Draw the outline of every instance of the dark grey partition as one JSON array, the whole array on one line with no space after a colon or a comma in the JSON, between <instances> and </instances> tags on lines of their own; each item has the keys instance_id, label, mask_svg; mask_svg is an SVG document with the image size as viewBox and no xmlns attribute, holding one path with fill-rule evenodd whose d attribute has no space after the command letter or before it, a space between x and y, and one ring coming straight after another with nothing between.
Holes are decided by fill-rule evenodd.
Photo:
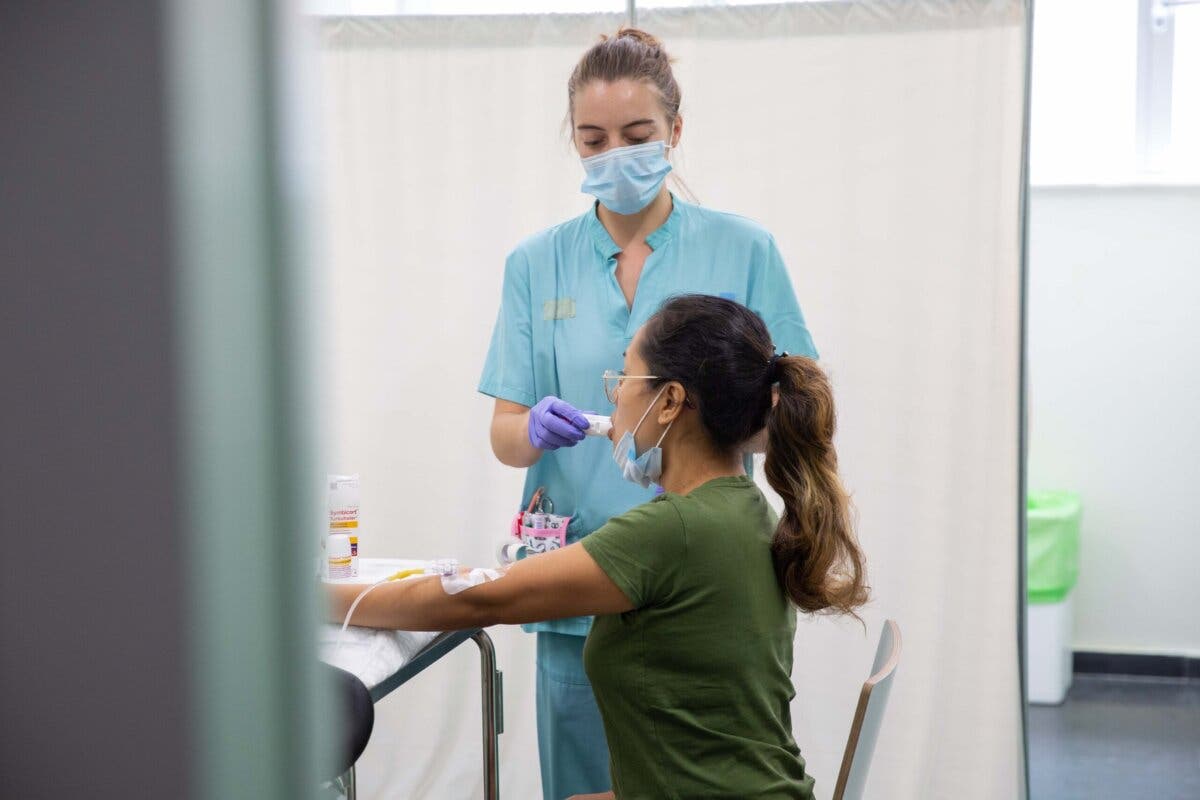
<instances>
[{"instance_id":1,"label":"dark grey partition","mask_svg":"<svg viewBox=\"0 0 1200 800\"><path fill-rule=\"evenodd\" d=\"M321 763L320 712L311 639L315 612L313 493L302 490L311 474L308 363L295 322L305 292L283 186L297 183L282 160L290 150L281 123L283 27L269 2L103 0L87 3L9 2L0 5L0 410L0 516L5 552L0 558L0 798L299 798L315 791Z\"/></svg>"},{"instance_id":2,"label":"dark grey partition","mask_svg":"<svg viewBox=\"0 0 1200 800\"><path fill-rule=\"evenodd\" d=\"M0 796L18 798L190 797L189 681L177 431L179 398L174 377L174 278L165 156L162 9L157 2L9 3L0 4L0 345L4 364L0 395L0 526L6 551L0 562Z\"/></svg>"}]
</instances>

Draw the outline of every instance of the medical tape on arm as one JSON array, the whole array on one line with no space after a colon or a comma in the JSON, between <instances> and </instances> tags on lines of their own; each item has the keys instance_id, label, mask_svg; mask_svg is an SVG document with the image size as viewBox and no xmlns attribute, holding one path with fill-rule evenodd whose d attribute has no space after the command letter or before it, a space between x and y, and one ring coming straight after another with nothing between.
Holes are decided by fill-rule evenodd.
<instances>
[{"instance_id":1,"label":"medical tape on arm","mask_svg":"<svg viewBox=\"0 0 1200 800\"><path fill-rule=\"evenodd\" d=\"M443 574L441 578L442 586L447 595L453 595L478 585L499 579L506 574L505 570L486 568L474 568L469 570L464 570L449 574Z\"/></svg>"}]
</instances>

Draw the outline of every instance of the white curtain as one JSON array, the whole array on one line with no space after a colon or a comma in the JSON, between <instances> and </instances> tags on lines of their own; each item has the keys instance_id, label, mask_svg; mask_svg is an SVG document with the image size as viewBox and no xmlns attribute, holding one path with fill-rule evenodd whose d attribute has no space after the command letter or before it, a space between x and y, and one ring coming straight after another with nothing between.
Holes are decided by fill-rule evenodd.
<instances>
[{"instance_id":1,"label":"white curtain","mask_svg":"<svg viewBox=\"0 0 1200 800\"><path fill-rule=\"evenodd\" d=\"M857 505L874 591L866 626L823 618L803 621L796 640L795 733L825 798L832 789L856 698L884 617L898 619L906 647L867 789L870 797L1010 800L1023 794L1017 642L1019 209L1026 20L1021 0L868 1L639 12L639 24L665 40L684 92L684 136L677 168L703 204L757 218L777 236L840 404L839 453ZM322 21L322 94L331 329L328 333L333 469L362 471L366 555L441 557L490 564L521 489L521 472L498 465L487 446L491 401L474 392L498 305L503 258L520 238L588 208L577 187L582 174L563 132L566 78L584 48L623 21L616 15L338 19ZM375 734L358 770L362 797L466 798L480 794L477 656L463 649L380 703ZM537 797L539 786L533 706L533 638L515 629L493 630L506 688L501 787L505 797Z\"/></svg>"}]
</instances>

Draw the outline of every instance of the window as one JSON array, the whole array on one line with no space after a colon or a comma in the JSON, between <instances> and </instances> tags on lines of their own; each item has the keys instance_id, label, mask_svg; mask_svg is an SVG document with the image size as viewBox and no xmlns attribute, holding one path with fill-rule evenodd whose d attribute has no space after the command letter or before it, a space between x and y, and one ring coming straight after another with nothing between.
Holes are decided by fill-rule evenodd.
<instances>
[{"instance_id":1,"label":"window","mask_svg":"<svg viewBox=\"0 0 1200 800\"><path fill-rule=\"evenodd\" d=\"M1091 183L1200 180L1200 0L1036 0L1034 26L1031 127L1031 180L1035 183Z\"/></svg>"}]
</instances>

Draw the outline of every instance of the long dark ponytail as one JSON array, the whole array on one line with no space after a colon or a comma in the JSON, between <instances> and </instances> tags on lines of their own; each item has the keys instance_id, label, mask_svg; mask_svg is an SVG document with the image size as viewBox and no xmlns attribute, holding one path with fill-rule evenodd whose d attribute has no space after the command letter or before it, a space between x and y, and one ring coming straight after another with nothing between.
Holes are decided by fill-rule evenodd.
<instances>
[{"instance_id":1,"label":"long dark ponytail","mask_svg":"<svg viewBox=\"0 0 1200 800\"><path fill-rule=\"evenodd\" d=\"M837 425L832 390L825 373L813 359L797 356L780 357L775 366L779 389L778 400L767 419L768 440L765 473L769 483L784 501L784 511L771 545L778 579L797 606L811 612L828 609L849 614L867 601L864 558L854 534L850 499L839 477L836 451L832 443Z\"/></svg>"},{"instance_id":2,"label":"long dark ponytail","mask_svg":"<svg viewBox=\"0 0 1200 800\"><path fill-rule=\"evenodd\" d=\"M772 556L779 583L795 605L806 612L830 611L851 614L868 599L864 558L853 531L850 499L840 479L833 442L836 420L831 385L817 362L802 356L775 356L769 332L759 316L735 301L704 295L684 295L669 299L645 325L641 349L651 373L681 383L695 404L708 435L720 450L734 450L766 427L768 433L765 472L768 482L784 501L784 511L772 541ZM773 403L773 387L778 385L778 401Z\"/></svg>"}]
</instances>

